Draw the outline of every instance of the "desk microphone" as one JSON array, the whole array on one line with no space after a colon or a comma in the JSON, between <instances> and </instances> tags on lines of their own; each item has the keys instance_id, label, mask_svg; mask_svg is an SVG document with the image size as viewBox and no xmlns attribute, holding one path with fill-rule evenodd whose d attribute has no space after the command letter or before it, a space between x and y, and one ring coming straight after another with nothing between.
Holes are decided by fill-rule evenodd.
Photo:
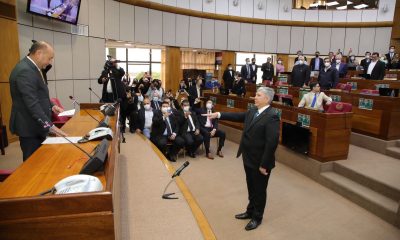
<instances>
[{"instance_id":1,"label":"desk microphone","mask_svg":"<svg viewBox=\"0 0 400 240\"><path fill-rule=\"evenodd\" d=\"M181 172L189 165L189 162L187 160L180 168L176 170L174 174L173 174L171 178L172 178L169 182L165 188L163 193L162 195L162 199L167 199L171 200L172 199L179 199L176 197L170 197L176 193L166 193L166 191L170 184L174 181L175 177L180 176Z\"/></svg>"},{"instance_id":2,"label":"desk microphone","mask_svg":"<svg viewBox=\"0 0 400 240\"><path fill-rule=\"evenodd\" d=\"M101 121L98 120L93 116L85 109L81 109L84 111L93 119L97 122L98 122L98 126L96 127L108 127L109 129L108 122L108 119L103 120ZM80 104L73 96L69 96L69 98L73 101L74 105L76 103L79 107L80 105ZM106 120L107 120L106 122L105 120Z\"/></svg>"},{"instance_id":3,"label":"desk microphone","mask_svg":"<svg viewBox=\"0 0 400 240\"><path fill-rule=\"evenodd\" d=\"M122 103L122 99L120 98L118 98L114 104L111 104L107 105L101 110L104 115L109 116L114 116L115 114L116 108L121 101Z\"/></svg>"},{"instance_id":4,"label":"desk microphone","mask_svg":"<svg viewBox=\"0 0 400 240\"><path fill-rule=\"evenodd\" d=\"M89 89L91 93L92 93L98 98L100 102L102 102L101 98L93 91L91 87L87 88Z\"/></svg>"}]
</instances>

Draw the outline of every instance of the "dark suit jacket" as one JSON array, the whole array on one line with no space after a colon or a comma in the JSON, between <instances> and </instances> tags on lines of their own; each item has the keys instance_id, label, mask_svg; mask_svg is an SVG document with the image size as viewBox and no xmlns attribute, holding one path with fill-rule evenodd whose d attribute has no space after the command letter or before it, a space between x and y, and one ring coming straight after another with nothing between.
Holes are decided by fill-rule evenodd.
<instances>
[{"instance_id":1,"label":"dark suit jacket","mask_svg":"<svg viewBox=\"0 0 400 240\"><path fill-rule=\"evenodd\" d=\"M241 75L242 79L244 79L249 81L252 79L247 77L249 74L250 76L251 78L251 69L250 69L250 73L248 73L247 69L247 65L246 64L242 66L241 69ZM251 68L251 65L249 65L249 69L250 67Z\"/></svg>"},{"instance_id":2,"label":"dark suit jacket","mask_svg":"<svg viewBox=\"0 0 400 240\"><path fill-rule=\"evenodd\" d=\"M180 110L179 113L178 117L178 121L179 125L180 133L179 135L181 135L185 133L187 133L188 125L189 118L185 118L183 110ZM194 127L195 125L195 130L200 130L200 125L197 117L195 112L191 111L191 116L193 121Z\"/></svg>"},{"instance_id":3,"label":"dark suit jacket","mask_svg":"<svg viewBox=\"0 0 400 240\"><path fill-rule=\"evenodd\" d=\"M250 109L249 111L240 113L221 113L221 117L220 120L224 120L240 122L244 122L243 131L237 156L243 155L244 165L253 169L257 169L261 166L269 171L275 167L275 153L279 140L279 135L280 121L276 110L270 106L260 114L257 118L253 119L258 109Z\"/></svg>"},{"instance_id":4,"label":"dark suit jacket","mask_svg":"<svg viewBox=\"0 0 400 240\"><path fill-rule=\"evenodd\" d=\"M294 66L291 75L291 84L296 87L303 87L304 83L305 84L307 85L310 80L310 69L308 65L304 64L301 65L299 64Z\"/></svg>"},{"instance_id":5,"label":"dark suit jacket","mask_svg":"<svg viewBox=\"0 0 400 240\"><path fill-rule=\"evenodd\" d=\"M388 69L392 69L393 68L392 65L392 58L390 58L390 53L389 53L385 54L385 55L388 62L387 67ZM393 58L396 54L396 51L393 55Z\"/></svg>"},{"instance_id":6,"label":"dark suit jacket","mask_svg":"<svg viewBox=\"0 0 400 240\"><path fill-rule=\"evenodd\" d=\"M263 72L262 79L263 80L272 80L272 79L274 75L274 67L272 63L263 63L261 67L261 71Z\"/></svg>"},{"instance_id":7,"label":"dark suit jacket","mask_svg":"<svg viewBox=\"0 0 400 240\"><path fill-rule=\"evenodd\" d=\"M201 97L203 94L203 90L204 89L200 88L200 96L198 96L196 85L194 85L190 88L189 89L189 100L190 106L197 108L200 108L200 104L202 103L199 103L195 105L194 106L195 99Z\"/></svg>"},{"instance_id":8,"label":"dark suit jacket","mask_svg":"<svg viewBox=\"0 0 400 240\"><path fill-rule=\"evenodd\" d=\"M315 71L315 64L316 58L312 58L310 64L311 71ZM318 57L319 64L319 68L318 71L320 71L324 66L324 62L322 58Z\"/></svg>"},{"instance_id":9,"label":"dark suit jacket","mask_svg":"<svg viewBox=\"0 0 400 240\"><path fill-rule=\"evenodd\" d=\"M339 81L339 75L337 69L331 66L325 73L325 70L323 68L319 73L318 79L318 83L320 84L321 89L328 89L335 88Z\"/></svg>"},{"instance_id":10,"label":"dark suit jacket","mask_svg":"<svg viewBox=\"0 0 400 240\"><path fill-rule=\"evenodd\" d=\"M156 110L160 110L162 106L161 107L162 103L163 102L158 101L157 100L159 108L157 109L154 101L152 100L151 99L151 104L150 102L152 109Z\"/></svg>"},{"instance_id":11,"label":"dark suit jacket","mask_svg":"<svg viewBox=\"0 0 400 240\"><path fill-rule=\"evenodd\" d=\"M224 88L227 89L232 89L234 80L234 72L233 70L229 71L230 70L225 70L223 76L224 84Z\"/></svg>"},{"instance_id":12,"label":"dark suit jacket","mask_svg":"<svg viewBox=\"0 0 400 240\"><path fill-rule=\"evenodd\" d=\"M103 77L107 77L109 72L105 70L103 70L101 75L98 80L98 84L103 84L102 97L104 100L107 93L107 89L108 81L112 81L111 82L112 91L114 95L114 100L115 102L118 98L125 99L126 97L124 84L122 82L122 78L125 74L125 72L123 68L118 69L114 68L110 71L112 72L110 76L114 77L110 77L107 81L103 83L102 80Z\"/></svg>"},{"instance_id":13,"label":"dark suit jacket","mask_svg":"<svg viewBox=\"0 0 400 240\"><path fill-rule=\"evenodd\" d=\"M343 78L347 75L348 69L348 67L346 63L341 62L339 68L339 78ZM331 65L333 66L331 67L336 68L336 62Z\"/></svg>"},{"instance_id":14,"label":"dark suit jacket","mask_svg":"<svg viewBox=\"0 0 400 240\"><path fill-rule=\"evenodd\" d=\"M202 129L206 130L206 128L205 126L207 122L207 117L205 116L201 116L201 114L205 114L209 111L205 108L201 108L197 113L198 113L198 117L197 117L199 121L200 127ZM218 129L218 119L215 118L211 120L213 127L213 129ZM214 112L213 110L212 112Z\"/></svg>"},{"instance_id":15,"label":"dark suit jacket","mask_svg":"<svg viewBox=\"0 0 400 240\"><path fill-rule=\"evenodd\" d=\"M9 81L10 83L10 89L12 100L12 106L10 120L10 131L15 134L21 137L43 137L47 135L49 129L44 127L44 124L39 121L48 122L51 126L51 109L53 105L50 101L48 87L44 82L38 69L26 56L19 62L11 72Z\"/></svg>"},{"instance_id":16,"label":"dark suit jacket","mask_svg":"<svg viewBox=\"0 0 400 240\"><path fill-rule=\"evenodd\" d=\"M136 119L135 119L136 121L136 125L135 123L136 129L141 129L139 130L143 131L145 124L145 110L146 109L142 108L138 111L138 115ZM151 110L153 111L153 119L156 114L157 110L153 110L155 109Z\"/></svg>"},{"instance_id":17,"label":"dark suit jacket","mask_svg":"<svg viewBox=\"0 0 400 240\"><path fill-rule=\"evenodd\" d=\"M372 60L368 59L369 60L368 62L366 58L365 58L361 60L360 65L362 66L364 70L367 69L371 61Z\"/></svg>"},{"instance_id":18,"label":"dark suit jacket","mask_svg":"<svg viewBox=\"0 0 400 240\"><path fill-rule=\"evenodd\" d=\"M161 111L155 111L153 118L151 134L151 139L156 139L159 137L163 136L164 133L166 128L166 124L163 118ZM173 132L177 134L178 134L180 130L176 117L174 117L170 115L169 118L170 124Z\"/></svg>"},{"instance_id":19,"label":"dark suit jacket","mask_svg":"<svg viewBox=\"0 0 400 240\"><path fill-rule=\"evenodd\" d=\"M370 76L368 75L367 74L368 68L364 69L364 75L365 75L367 79L378 80L383 80L385 75L385 63L379 60L378 60L375 66L372 71Z\"/></svg>"}]
</instances>

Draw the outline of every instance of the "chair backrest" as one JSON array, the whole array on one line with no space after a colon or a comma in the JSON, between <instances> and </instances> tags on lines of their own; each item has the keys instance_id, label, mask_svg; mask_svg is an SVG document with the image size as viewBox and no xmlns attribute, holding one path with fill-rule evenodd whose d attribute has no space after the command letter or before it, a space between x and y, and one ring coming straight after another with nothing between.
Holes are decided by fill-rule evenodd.
<instances>
[{"instance_id":1,"label":"chair backrest","mask_svg":"<svg viewBox=\"0 0 400 240\"><path fill-rule=\"evenodd\" d=\"M336 87L336 89L342 89L340 90L350 92L352 88L352 85L350 84L342 83L338 83Z\"/></svg>"},{"instance_id":2,"label":"chair backrest","mask_svg":"<svg viewBox=\"0 0 400 240\"><path fill-rule=\"evenodd\" d=\"M339 113L352 112L352 104L343 102L333 102L329 105L325 105L329 107L327 107L326 113Z\"/></svg>"},{"instance_id":3,"label":"chair backrest","mask_svg":"<svg viewBox=\"0 0 400 240\"><path fill-rule=\"evenodd\" d=\"M71 118L69 117L63 116L61 117L56 114L53 111L52 114L52 120L53 124L55 122L64 122L64 123L68 121ZM62 108L63 108L63 107L58 98L51 98L50 101L54 104Z\"/></svg>"},{"instance_id":4,"label":"chair backrest","mask_svg":"<svg viewBox=\"0 0 400 240\"><path fill-rule=\"evenodd\" d=\"M289 84L287 82L277 81L275 82L275 86L286 86Z\"/></svg>"},{"instance_id":5,"label":"chair backrest","mask_svg":"<svg viewBox=\"0 0 400 240\"><path fill-rule=\"evenodd\" d=\"M362 94L370 95L379 96L379 90L373 89L363 89L359 92Z\"/></svg>"}]
</instances>

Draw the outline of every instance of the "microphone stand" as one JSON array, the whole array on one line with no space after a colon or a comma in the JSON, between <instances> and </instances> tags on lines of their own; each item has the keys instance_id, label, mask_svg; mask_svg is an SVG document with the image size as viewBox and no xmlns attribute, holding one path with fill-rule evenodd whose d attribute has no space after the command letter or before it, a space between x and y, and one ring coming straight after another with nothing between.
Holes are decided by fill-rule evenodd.
<instances>
[{"instance_id":1,"label":"microphone stand","mask_svg":"<svg viewBox=\"0 0 400 240\"><path fill-rule=\"evenodd\" d=\"M178 199L178 197L172 197L172 195L176 194L174 193L166 193L167 189L172 182L173 182L175 178L172 178L166 186L163 192L162 199L167 199L169 200Z\"/></svg>"}]
</instances>

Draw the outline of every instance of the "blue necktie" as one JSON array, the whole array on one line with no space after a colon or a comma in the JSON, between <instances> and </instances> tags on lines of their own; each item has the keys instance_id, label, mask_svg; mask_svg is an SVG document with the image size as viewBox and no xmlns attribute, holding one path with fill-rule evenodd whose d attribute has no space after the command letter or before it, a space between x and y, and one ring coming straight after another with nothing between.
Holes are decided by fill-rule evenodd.
<instances>
[{"instance_id":1,"label":"blue necktie","mask_svg":"<svg viewBox=\"0 0 400 240\"><path fill-rule=\"evenodd\" d=\"M316 103L317 98L317 94L315 93L311 106L311 108L315 108L314 107Z\"/></svg>"}]
</instances>

